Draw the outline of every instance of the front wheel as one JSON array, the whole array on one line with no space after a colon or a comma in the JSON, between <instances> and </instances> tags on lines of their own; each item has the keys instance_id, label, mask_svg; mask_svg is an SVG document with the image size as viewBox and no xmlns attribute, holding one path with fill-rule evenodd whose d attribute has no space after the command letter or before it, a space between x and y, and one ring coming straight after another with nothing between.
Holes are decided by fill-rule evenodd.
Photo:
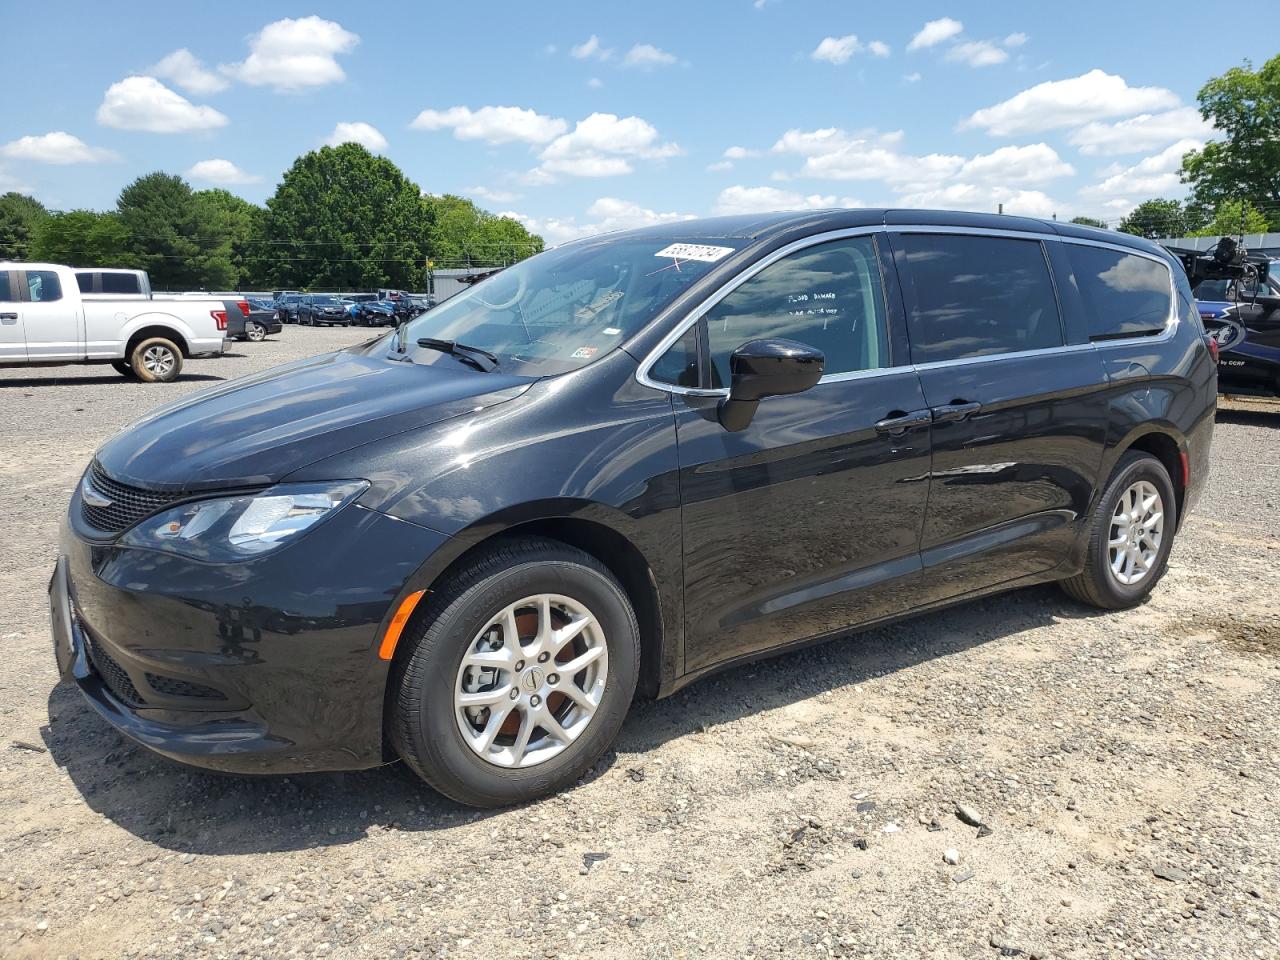
<instances>
[{"instance_id":1,"label":"front wheel","mask_svg":"<svg viewBox=\"0 0 1280 960\"><path fill-rule=\"evenodd\" d=\"M134 347L130 357L131 368L136 376L144 382L170 382L176 379L182 368L182 354L174 343L164 338L157 337L144 340Z\"/></svg>"},{"instance_id":2,"label":"front wheel","mask_svg":"<svg viewBox=\"0 0 1280 960\"><path fill-rule=\"evenodd\" d=\"M1150 593L1165 572L1177 525L1177 504L1173 485L1165 466L1151 454L1130 450L1122 456L1091 517L1088 549L1084 571L1062 582L1063 589L1074 599L1102 609L1123 609L1137 605Z\"/></svg>"},{"instance_id":3,"label":"front wheel","mask_svg":"<svg viewBox=\"0 0 1280 960\"><path fill-rule=\"evenodd\" d=\"M624 591L605 567L587 553L553 541L525 538L481 553L423 602L429 613L403 640L391 681L390 739L399 755L426 782L454 800L481 808L525 802L557 791L581 777L608 748L623 723L637 684L640 644L635 614Z\"/></svg>"},{"instance_id":4,"label":"front wheel","mask_svg":"<svg viewBox=\"0 0 1280 960\"><path fill-rule=\"evenodd\" d=\"M135 378L135 374L132 366L128 361L122 360L111 361L112 368L122 375L131 379Z\"/></svg>"}]
</instances>

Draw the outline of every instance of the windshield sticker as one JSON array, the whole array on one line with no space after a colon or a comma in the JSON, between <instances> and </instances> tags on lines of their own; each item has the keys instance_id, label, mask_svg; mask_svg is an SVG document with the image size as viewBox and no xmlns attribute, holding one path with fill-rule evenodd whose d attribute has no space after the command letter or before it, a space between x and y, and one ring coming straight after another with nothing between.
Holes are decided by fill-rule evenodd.
<instances>
[{"instance_id":1,"label":"windshield sticker","mask_svg":"<svg viewBox=\"0 0 1280 960\"><path fill-rule=\"evenodd\" d=\"M622 331L621 328L613 327L608 327L601 330L602 335L609 336L616 336L620 335Z\"/></svg>"},{"instance_id":2,"label":"windshield sticker","mask_svg":"<svg viewBox=\"0 0 1280 960\"><path fill-rule=\"evenodd\" d=\"M603 310L623 297L623 293L617 290L608 292L592 303L578 308L575 312L575 318L580 321L588 321L593 319Z\"/></svg>"},{"instance_id":3,"label":"windshield sticker","mask_svg":"<svg viewBox=\"0 0 1280 960\"><path fill-rule=\"evenodd\" d=\"M683 243L674 243L655 253L655 257L666 257L675 260L690 260L713 263L733 252L733 248L710 245Z\"/></svg>"},{"instance_id":4,"label":"windshield sticker","mask_svg":"<svg viewBox=\"0 0 1280 960\"><path fill-rule=\"evenodd\" d=\"M598 353L599 348L594 346L581 346L570 355L570 359L591 359Z\"/></svg>"}]
</instances>

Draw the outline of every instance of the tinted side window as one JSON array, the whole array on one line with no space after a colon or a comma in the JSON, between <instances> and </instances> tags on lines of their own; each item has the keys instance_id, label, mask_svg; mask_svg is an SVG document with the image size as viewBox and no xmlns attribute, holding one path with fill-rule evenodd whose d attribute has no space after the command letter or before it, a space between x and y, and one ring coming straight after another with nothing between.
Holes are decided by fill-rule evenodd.
<instances>
[{"instance_id":1,"label":"tinted side window","mask_svg":"<svg viewBox=\"0 0 1280 960\"><path fill-rule=\"evenodd\" d=\"M696 326L688 329L653 365L649 371L649 377L654 381L678 386L695 388L699 386L699 376L696 331Z\"/></svg>"},{"instance_id":2,"label":"tinted side window","mask_svg":"<svg viewBox=\"0 0 1280 960\"><path fill-rule=\"evenodd\" d=\"M737 347L753 339L778 337L794 340L824 352L826 374L867 370L887 365L888 355L884 293L874 243L871 237L853 237L801 250L763 269L714 306L704 317L714 388L726 387L730 382L729 357Z\"/></svg>"},{"instance_id":3,"label":"tinted side window","mask_svg":"<svg viewBox=\"0 0 1280 960\"><path fill-rule=\"evenodd\" d=\"M1104 248L1068 243L1065 248L1088 314L1089 330L1091 339L1103 339L1159 333L1166 327L1171 309L1171 282L1169 269L1161 263L1148 258Z\"/></svg>"},{"instance_id":4,"label":"tinted side window","mask_svg":"<svg viewBox=\"0 0 1280 960\"><path fill-rule=\"evenodd\" d=\"M1064 340L1054 288L1040 241L981 236L959 236L928 234L903 234L894 240L904 249L912 295L909 311L909 334L914 362L940 361L1062 346Z\"/></svg>"},{"instance_id":5,"label":"tinted side window","mask_svg":"<svg viewBox=\"0 0 1280 960\"><path fill-rule=\"evenodd\" d=\"M90 270L85 272L76 272L76 278L78 287L81 293L93 293L93 274Z\"/></svg>"},{"instance_id":6,"label":"tinted side window","mask_svg":"<svg viewBox=\"0 0 1280 960\"><path fill-rule=\"evenodd\" d=\"M125 274L102 273L102 292L118 294L137 294L141 292L138 279L135 275Z\"/></svg>"},{"instance_id":7,"label":"tinted side window","mask_svg":"<svg viewBox=\"0 0 1280 960\"><path fill-rule=\"evenodd\" d=\"M11 283L11 274L6 271L0 271L0 302L16 302L17 300L15 285Z\"/></svg>"},{"instance_id":8,"label":"tinted side window","mask_svg":"<svg viewBox=\"0 0 1280 960\"><path fill-rule=\"evenodd\" d=\"M26 280L30 295L30 302L47 302L60 300L62 296L61 286L57 274L51 271L30 270L26 272Z\"/></svg>"}]
</instances>

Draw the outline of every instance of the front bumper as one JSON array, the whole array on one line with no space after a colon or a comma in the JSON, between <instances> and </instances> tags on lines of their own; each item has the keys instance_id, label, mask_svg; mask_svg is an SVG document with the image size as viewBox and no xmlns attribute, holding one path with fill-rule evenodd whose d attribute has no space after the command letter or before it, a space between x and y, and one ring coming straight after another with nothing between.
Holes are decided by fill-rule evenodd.
<instances>
[{"instance_id":1,"label":"front bumper","mask_svg":"<svg viewBox=\"0 0 1280 960\"><path fill-rule=\"evenodd\" d=\"M76 529L77 504L74 499L49 590L55 653L61 678L76 683L93 709L121 733L164 756L193 765L237 773L279 773L366 768L383 762L382 711L388 664L377 657L377 642L407 579L448 539L444 535L352 505L278 553L243 564L205 564L162 553L91 542Z\"/></svg>"}]
</instances>

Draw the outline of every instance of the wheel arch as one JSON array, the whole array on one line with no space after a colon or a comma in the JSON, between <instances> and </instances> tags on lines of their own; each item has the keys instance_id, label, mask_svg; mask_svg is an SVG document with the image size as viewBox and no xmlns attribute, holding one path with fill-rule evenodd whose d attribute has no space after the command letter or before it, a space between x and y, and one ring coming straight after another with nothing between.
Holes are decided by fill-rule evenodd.
<instances>
[{"instance_id":1,"label":"wheel arch","mask_svg":"<svg viewBox=\"0 0 1280 960\"><path fill-rule=\"evenodd\" d=\"M144 340L156 337L160 337L170 340L178 347L184 359L190 358L190 349L188 339L182 331L173 326L156 323L149 323L141 326L130 333L126 342L124 356L125 361L129 359L137 345Z\"/></svg>"},{"instance_id":2,"label":"wheel arch","mask_svg":"<svg viewBox=\"0 0 1280 960\"><path fill-rule=\"evenodd\" d=\"M1187 483L1186 467L1187 441L1170 424L1148 423L1134 429L1124 441L1115 447L1099 487L1100 491L1106 484L1123 454L1130 451L1138 451L1150 454L1160 461L1168 473L1174 487L1178 529L1182 524L1186 499Z\"/></svg>"}]
</instances>

